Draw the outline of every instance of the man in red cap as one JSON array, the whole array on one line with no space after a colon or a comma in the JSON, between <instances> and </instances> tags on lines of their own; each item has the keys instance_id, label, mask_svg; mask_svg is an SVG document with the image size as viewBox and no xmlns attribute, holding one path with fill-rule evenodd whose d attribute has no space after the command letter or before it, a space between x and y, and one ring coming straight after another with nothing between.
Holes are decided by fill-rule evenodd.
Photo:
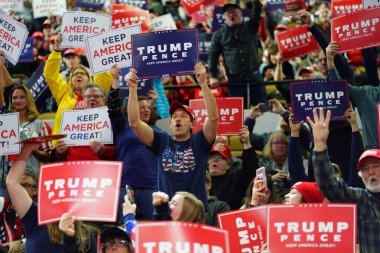
<instances>
[{"instance_id":1,"label":"man in red cap","mask_svg":"<svg viewBox=\"0 0 380 253\"><path fill-rule=\"evenodd\" d=\"M329 126L331 115L329 110L325 116L323 109L319 109L319 116L315 108L313 111L314 117L314 121L308 117L307 120L312 127L314 139L313 164L314 166L315 178L322 193L331 202L346 203L356 203L357 207L358 243L360 248L360 252L364 252L373 253L378 252L380 243L380 158L380 150L376 149L366 150L360 157L358 163L359 176L361 177L365 185L366 189L349 187L343 180L338 180L334 174L334 170L330 162L327 150L327 140L329 133Z\"/></svg>"},{"instance_id":2,"label":"man in red cap","mask_svg":"<svg viewBox=\"0 0 380 253\"><path fill-rule=\"evenodd\" d=\"M213 184L213 186L210 191L210 195L216 196L220 200L227 202L232 211L240 208L242 204L242 200L246 193L247 188L254 176L257 168L259 168L258 161L255 151L252 147L250 141L248 126L243 126L240 130L239 136L241 141L243 144L242 163L242 167L238 168L232 168L232 164L231 159L232 159L231 150L229 146L223 143L215 143L211 149L208 163L208 167Z\"/></svg>"},{"instance_id":3,"label":"man in red cap","mask_svg":"<svg viewBox=\"0 0 380 253\"><path fill-rule=\"evenodd\" d=\"M157 157L159 161L158 178L158 190L167 193L170 198L178 191L186 191L192 193L204 203L207 210L207 198L205 188L205 173L207 166L207 162L208 154L215 139L217 131L218 119L218 110L216 101L207 84L207 75L205 67L196 63L194 73L201 87L208 116L204 122L203 129L196 133L191 133L196 123L194 120L195 115L192 109L178 102L172 104L170 108L171 119L170 124L173 136L169 136L166 132L161 132L152 128L140 119L139 109L137 95L137 81L138 79L136 70L131 69L127 76L127 82L129 86L128 118L130 127L134 130L141 142L148 146Z\"/></svg>"}]
</instances>

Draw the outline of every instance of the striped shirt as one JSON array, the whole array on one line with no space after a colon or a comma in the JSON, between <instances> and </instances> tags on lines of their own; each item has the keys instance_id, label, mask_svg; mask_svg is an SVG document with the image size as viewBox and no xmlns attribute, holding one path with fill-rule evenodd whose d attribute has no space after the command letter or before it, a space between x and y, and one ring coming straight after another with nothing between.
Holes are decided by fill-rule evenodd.
<instances>
[{"instance_id":1,"label":"striped shirt","mask_svg":"<svg viewBox=\"0 0 380 253\"><path fill-rule=\"evenodd\" d=\"M327 150L319 152L313 151L313 161L315 178L321 191L327 199L328 198L331 202L348 203L357 203L358 241L361 253L376 253L380 252L380 201L378 195L380 194L374 194L365 189L349 187L344 181L336 178L334 174L334 170L330 162Z\"/></svg>"}]
</instances>

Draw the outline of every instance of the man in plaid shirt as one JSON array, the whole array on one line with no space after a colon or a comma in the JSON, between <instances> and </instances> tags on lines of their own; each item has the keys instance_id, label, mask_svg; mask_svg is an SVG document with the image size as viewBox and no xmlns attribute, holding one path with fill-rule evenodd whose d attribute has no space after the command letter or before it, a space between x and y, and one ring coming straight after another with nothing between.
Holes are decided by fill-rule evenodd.
<instances>
[{"instance_id":1,"label":"man in plaid shirt","mask_svg":"<svg viewBox=\"0 0 380 253\"><path fill-rule=\"evenodd\" d=\"M366 150L360 157L358 163L359 176L361 177L365 185L366 189L356 188L350 187L342 180L337 179L334 174L334 170L330 162L326 144L329 133L329 125L332 112L328 111L325 118L323 109L319 108L319 116L315 108L313 111L314 122L308 117L307 119L313 130L314 140L313 162L315 175L315 178L322 193L332 202L342 202L357 203L358 217L358 241L361 253L374 253L379 252L380 246L380 150L376 149Z\"/></svg>"}]
</instances>

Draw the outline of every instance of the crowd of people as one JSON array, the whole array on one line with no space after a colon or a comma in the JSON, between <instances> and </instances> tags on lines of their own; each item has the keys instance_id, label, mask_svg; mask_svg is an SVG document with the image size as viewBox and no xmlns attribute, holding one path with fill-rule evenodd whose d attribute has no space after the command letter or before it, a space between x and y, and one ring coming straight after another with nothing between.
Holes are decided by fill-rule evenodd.
<instances>
[{"instance_id":1,"label":"crowd of people","mask_svg":"<svg viewBox=\"0 0 380 253\"><path fill-rule=\"evenodd\" d=\"M20 140L60 133L63 111L107 107L113 133L114 144L105 145L93 139L85 146L69 146L62 140L34 144L24 143L19 155L1 155L0 160L0 234L0 252L97 252L97 238L99 234L102 252L133 252L133 230L139 221L162 220L186 221L218 226L217 213L273 204L328 203L357 203L357 242L360 253L377 253L380 243L380 151L379 147L377 105L380 101L380 60L375 47L339 54L339 44L330 40L331 5L326 1L295 1L302 8L286 18L283 9L271 9L269 2L258 0L225 3L222 8L227 24L216 31L212 30L210 8L200 8L208 21L197 23L193 16L187 14L179 0L161 1L151 0L148 5L151 18L170 13L176 22L178 29L196 27L199 33L211 34L208 62L196 63L193 75L157 78L153 80L154 88L145 96L137 96L138 72L131 68L125 78L130 91L127 99L120 96L120 77L122 70L115 64L108 72L91 76L84 50L77 48L62 50L61 18L54 15L34 20L30 1L25 1L25 16L10 10L7 14L26 24L34 40L34 62L12 65L5 61L4 52L0 51L0 114L19 112ZM77 161L82 160L123 161L116 223L81 222L69 213L62 214L60 222L37 226L38 176L40 164L63 161ZM332 112L315 108L312 117L296 123L291 107L289 82L278 82L272 86L270 81L291 81L301 79L347 79L351 105L343 116L345 120L330 122ZM232 155L229 137L217 135L219 115L215 96L235 96L244 97L245 106L250 112L239 132L239 138L243 148L237 157ZM306 25L319 44L319 51L285 61L279 51L276 39L277 34L299 25ZM32 92L24 85L42 62L45 64L43 74L52 96L45 103L36 105ZM279 115L282 119L277 131L259 134L253 132L257 119L267 111ZM203 98L208 115L200 131L192 132L196 123L193 109L186 105L189 99ZM111 5L119 1L110 0L97 10L75 7L75 1L68 1L68 10L96 11L109 14ZM157 127L157 120L170 117L171 134ZM163 89L167 85L180 85L199 84L199 89ZM54 112L54 122L52 126L39 117L46 112ZM265 167L267 176L255 175L259 167ZM251 17L244 21L243 8L251 11ZM134 198L130 198L125 186L133 188ZM248 94L246 87L238 84L251 83ZM363 127L358 129L358 113ZM264 246L261 252L268 252Z\"/></svg>"}]
</instances>

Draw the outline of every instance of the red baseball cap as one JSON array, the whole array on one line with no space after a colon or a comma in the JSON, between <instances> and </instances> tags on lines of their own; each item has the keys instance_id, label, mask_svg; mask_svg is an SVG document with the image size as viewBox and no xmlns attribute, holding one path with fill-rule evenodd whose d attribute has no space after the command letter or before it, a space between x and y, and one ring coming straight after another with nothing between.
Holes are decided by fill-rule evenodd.
<instances>
[{"instance_id":1,"label":"red baseball cap","mask_svg":"<svg viewBox=\"0 0 380 253\"><path fill-rule=\"evenodd\" d=\"M32 37L36 39L37 38L44 39L44 34L43 33L39 31L35 31L32 35Z\"/></svg>"},{"instance_id":2,"label":"red baseball cap","mask_svg":"<svg viewBox=\"0 0 380 253\"><path fill-rule=\"evenodd\" d=\"M51 26L52 23L51 22L49 19L47 19L43 22L42 27L47 26Z\"/></svg>"},{"instance_id":3,"label":"red baseball cap","mask_svg":"<svg viewBox=\"0 0 380 253\"><path fill-rule=\"evenodd\" d=\"M70 48L66 50L65 50L63 54L64 58L65 57L69 55L72 55L79 56L79 55L76 49Z\"/></svg>"},{"instance_id":4,"label":"red baseball cap","mask_svg":"<svg viewBox=\"0 0 380 253\"><path fill-rule=\"evenodd\" d=\"M221 155L226 159L231 160L232 158L231 152L231 148L227 145L223 143L215 143L212 147L210 153L211 154L215 152L219 153Z\"/></svg>"},{"instance_id":5,"label":"red baseball cap","mask_svg":"<svg viewBox=\"0 0 380 253\"><path fill-rule=\"evenodd\" d=\"M321 192L320 191L316 182L297 182L292 186L290 190L294 189L298 190L301 194L306 203L321 203L323 202L325 198Z\"/></svg>"},{"instance_id":6,"label":"red baseball cap","mask_svg":"<svg viewBox=\"0 0 380 253\"><path fill-rule=\"evenodd\" d=\"M366 151L362 153L358 161L357 166L358 170L360 170L363 165L363 164L366 159L371 157L380 159L380 150L378 149L369 149L371 150L366 150Z\"/></svg>"},{"instance_id":7,"label":"red baseball cap","mask_svg":"<svg viewBox=\"0 0 380 253\"><path fill-rule=\"evenodd\" d=\"M315 72L310 68L302 68L298 71L298 75L300 75L304 72L306 72L312 74Z\"/></svg>"},{"instance_id":8,"label":"red baseball cap","mask_svg":"<svg viewBox=\"0 0 380 253\"><path fill-rule=\"evenodd\" d=\"M278 24L274 29L274 30L279 31L286 31L290 29L286 26L287 25L282 24Z\"/></svg>"},{"instance_id":9,"label":"red baseball cap","mask_svg":"<svg viewBox=\"0 0 380 253\"><path fill-rule=\"evenodd\" d=\"M181 103L177 101L176 101L170 105L170 107L169 112L171 116L172 116L175 111L180 108L184 109L190 116L193 121L195 119L195 115L193 109L186 105L184 105Z\"/></svg>"}]
</instances>

